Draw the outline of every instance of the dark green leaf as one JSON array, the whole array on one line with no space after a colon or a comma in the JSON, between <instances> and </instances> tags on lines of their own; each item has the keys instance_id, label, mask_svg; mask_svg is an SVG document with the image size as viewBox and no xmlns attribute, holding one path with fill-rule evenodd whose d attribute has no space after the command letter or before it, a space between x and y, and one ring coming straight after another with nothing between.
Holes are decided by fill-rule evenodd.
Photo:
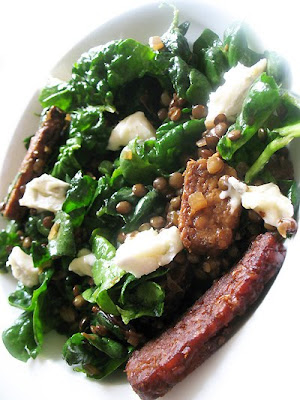
<instances>
[{"instance_id":1,"label":"dark green leaf","mask_svg":"<svg viewBox=\"0 0 300 400\"><path fill-rule=\"evenodd\" d=\"M52 229L54 231L52 236L49 240L48 247L49 252L52 257L69 256L74 257L76 251L73 232L73 227L70 216L63 211L59 211L56 215Z\"/></svg>"},{"instance_id":2,"label":"dark green leaf","mask_svg":"<svg viewBox=\"0 0 300 400\"><path fill-rule=\"evenodd\" d=\"M3 342L6 348L12 356L16 358L21 361L26 362L30 358L34 358L38 355L39 347L36 342L34 337L33 320L33 312L24 312L15 322L12 326L3 332L2 337Z\"/></svg>"},{"instance_id":3,"label":"dark green leaf","mask_svg":"<svg viewBox=\"0 0 300 400\"><path fill-rule=\"evenodd\" d=\"M251 87L243 103L242 110L235 124L231 129L237 129L241 131L241 135L240 139L233 141L230 140L227 135L223 136L218 143L217 149L224 160L230 160L235 152L253 137L253 136L258 130L268 119L278 106L280 99L278 87L274 79L264 73L258 78L257 78Z\"/></svg>"}]
</instances>

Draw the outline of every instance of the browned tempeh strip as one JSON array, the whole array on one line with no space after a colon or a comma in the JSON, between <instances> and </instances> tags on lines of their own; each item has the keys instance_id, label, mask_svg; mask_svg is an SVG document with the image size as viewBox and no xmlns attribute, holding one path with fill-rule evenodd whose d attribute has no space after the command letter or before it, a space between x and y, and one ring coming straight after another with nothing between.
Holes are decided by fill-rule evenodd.
<instances>
[{"instance_id":1,"label":"browned tempeh strip","mask_svg":"<svg viewBox=\"0 0 300 400\"><path fill-rule=\"evenodd\" d=\"M29 148L23 160L8 198L4 207L3 214L6 218L18 220L22 218L26 209L25 207L21 207L18 200L23 196L25 185L34 178L39 176L42 174L45 165L66 124L66 114L58 108L53 106L47 113L44 121L36 133L31 139Z\"/></svg>"},{"instance_id":2,"label":"browned tempeh strip","mask_svg":"<svg viewBox=\"0 0 300 400\"><path fill-rule=\"evenodd\" d=\"M181 234L181 239L185 248L190 252L197 254L205 254L216 255L221 251L229 247L232 242L235 230L239 224L241 209L241 205L237 206L232 212L229 198L221 199L220 196L221 190L219 186L219 179L223 176L237 176L236 171L224 162L224 169L216 173L212 174L207 171L207 159L200 159L196 161L190 160L187 164L184 181L184 188L182 196L178 227ZM205 207L195 211L191 206L191 201L193 196L202 195L207 203Z\"/></svg>"},{"instance_id":3,"label":"browned tempeh strip","mask_svg":"<svg viewBox=\"0 0 300 400\"><path fill-rule=\"evenodd\" d=\"M142 348L134 352L126 367L127 377L134 390L144 400L155 399L162 396L203 362L219 347L223 344L227 336L222 334L230 322L237 316L244 314L248 307L257 300L267 282L276 274L283 262L286 251L278 236L270 233L266 233L258 236L240 262L228 273L221 278L198 300L175 326L170 328L159 337L149 342Z\"/></svg>"}]
</instances>

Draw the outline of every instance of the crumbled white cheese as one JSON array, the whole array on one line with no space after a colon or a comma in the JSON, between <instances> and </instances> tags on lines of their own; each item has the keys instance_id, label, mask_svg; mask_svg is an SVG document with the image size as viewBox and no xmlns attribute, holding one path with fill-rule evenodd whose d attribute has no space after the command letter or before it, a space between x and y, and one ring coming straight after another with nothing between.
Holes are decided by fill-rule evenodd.
<instances>
[{"instance_id":1,"label":"crumbled white cheese","mask_svg":"<svg viewBox=\"0 0 300 400\"><path fill-rule=\"evenodd\" d=\"M21 282L28 287L32 287L38 284L38 276L39 272L37 268L35 268L31 255L26 254L20 247L16 246L12 249L10 256L9 254L8 260L6 264L7 266L11 266L12 274L17 280Z\"/></svg>"},{"instance_id":2,"label":"crumbled white cheese","mask_svg":"<svg viewBox=\"0 0 300 400\"><path fill-rule=\"evenodd\" d=\"M210 94L208 104L208 114L205 122L207 126L212 126L216 116L224 113L229 121L234 121L236 117L241 111L243 102L246 96L248 90L256 78L266 69L267 61L266 59L262 59L254 65L250 67L247 67L240 63L239 63L224 74L225 83L218 87L216 91Z\"/></svg>"},{"instance_id":3,"label":"crumbled white cheese","mask_svg":"<svg viewBox=\"0 0 300 400\"><path fill-rule=\"evenodd\" d=\"M293 218L294 210L292 203L288 198L281 194L279 187L273 183L264 184L259 186L249 186L241 182L233 177L228 178L228 189L220 193L220 198L230 197L231 210L233 210L241 203L244 208L253 210L259 214L267 224L278 227L279 221L284 218Z\"/></svg>"},{"instance_id":4,"label":"crumbled white cheese","mask_svg":"<svg viewBox=\"0 0 300 400\"><path fill-rule=\"evenodd\" d=\"M60 210L66 198L66 192L69 187L69 184L51 176L52 175L44 174L39 177L32 180L26 184L24 196L19 200L20 205L39 210L46 210L56 212Z\"/></svg>"},{"instance_id":5,"label":"crumbled white cheese","mask_svg":"<svg viewBox=\"0 0 300 400\"><path fill-rule=\"evenodd\" d=\"M166 229L162 229L159 233L153 229L140 232L133 237L128 237L125 241L117 250L114 263L124 270L131 273L138 278L154 271L161 266L169 264L173 259L183 248L178 228L174 226Z\"/></svg>"},{"instance_id":6,"label":"crumbled white cheese","mask_svg":"<svg viewBox=\"0 0 300 400\"><path fill-rule=\"evenodd\" d=\"M96 259L95 255L87 249L81 249L78 253L77 258L73 259L69 266L69 271L71 271L75 273L80 276L88 276L92 277L92 269L94 262L95 264Z\"/></svg>"},{"instance_id":7,"label":"crumbled white cheese","mask_svg":"<svg viewBox=\"0 0 300 400\"><path fill-rule=\"evenodd\" d=\"M143 112L139 111L131 115L130 115L118 123L111 133L108 144L107 149L115 151L125 146L133 139L137 137L144 140L152 138L155 138L155 130L154 128L145 116Z\"/></svg>"}]
</instances>

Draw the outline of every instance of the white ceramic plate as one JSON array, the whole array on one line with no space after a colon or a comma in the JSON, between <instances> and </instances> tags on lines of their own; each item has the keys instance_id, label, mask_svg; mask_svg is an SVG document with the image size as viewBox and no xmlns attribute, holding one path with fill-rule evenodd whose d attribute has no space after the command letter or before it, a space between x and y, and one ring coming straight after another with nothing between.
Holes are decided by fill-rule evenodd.
<instances>
[{"instance_id":1,"label":"white ceramic plate","mask_svg":"<svg viewBox=\"0 0 300 400\"><path fill-rule=\"evenodd\" d=\"M234 337L206 362L168 394L165 398L171 400L213 400L292 399L298 399L300 395L298 383L298 361L300 357L298 331L299 333L298 288L300 277L297 254L299 239L299 233L289 246L289 251L283 267L278 277L260 306ZM65 340L53 333L47 336L42 354L35 360L24 364L12 358L0 342L0 396L2 400L20 399L24 400L51 399L77 399L97 398L104 400L121 398L128 399L137 399L122 373L118 373L101 382L89 380L82 374L75 373L61 358L61 348ZM268 49L278 49L291 63L294 75L293 88L299 92L300 75L297 70L298 55L292 42L298 26L293 25L293 13L285 13L283 8L277 8L267 2L254 2L254 9L248 8L246 17L242 6L236 7L234 0L226 2L227 11L218 6L201 1L176 2L180 10L180 20L190 20L191 26L188 36L192 41L198 36L204 27L208 27L221 34L231 21L243 17L257 33L257 37L262 38ZM72 65L82 53L91 47L114 39L132 37L146 43L149 36L162 34L167 28L172 18L172 14L169 8L160 8L154 3L129 12L105 24L78 43L51 71L51 75L64 79L68 77ZM0 172L0 198L3 198L24 154L22 142L26 132L34 132L38 125L38 118L34 115L41 110L37 100L38 89L34 94L19 122L9 147L3 164L7 167ZM7 295L15 289L15 281L9 276L0 276L0 302L1 312L0 327L1 331L12 323L19 311L7 305ZM296 175L299 179L300 165L297 155L300 151L300 140L292 145L292 154L295 164ZM262 40L258 40L257 45L263 46Z\"/></svg>"}]
</instances>

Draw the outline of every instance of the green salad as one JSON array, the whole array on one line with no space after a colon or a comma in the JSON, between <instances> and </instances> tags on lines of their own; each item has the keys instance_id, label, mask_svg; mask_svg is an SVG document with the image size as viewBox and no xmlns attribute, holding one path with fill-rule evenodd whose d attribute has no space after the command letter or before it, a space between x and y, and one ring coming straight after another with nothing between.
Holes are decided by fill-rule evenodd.
<instances>
[{"instance_id":1,"label":"green salad","mask_svg":"<svg viewBox=\"0 0 300 400\"><path fill-rule=\"evenodd\" d=\"M205 29L191 46L186 37L190 22L179 23L178 11L174 10L173 23L163 35L150 38L149 45L130 39L115 40L87 51L73 65L71 78L68 82L55 81L41 91L39 99L42 107L41 124L45 124L49 109L55 107L66 115L64 127L41 173L27 183L21 204L25 211L21 218L10 220L0 235L0 272L11 271L18 280L16 289L8 298L10 304L21 309L22 313L12 326L3 332L2 339L8 351L16 358L22 361L37 357L43 348L44 336L53 329L67 337L61 354L70 366L92 378L103 378L124 365L133 351L167 327L212 284L213 280L225 273L240 257L252 237L270 228L261 218L254 226L249 212L243 211L236 241L220 256L190 254L181 244L177 226L186 164L189 159L208 158L215 154L237 171L239 179L247 184L275 183L297 210L298 204L297 187L286 147L295 137L300 136L300 107L297 98L288 91L288 71L285 61L273 51L258 53L249 48L244 24L236 22L225 31L223 39L209 29ZM227 93L223 86L231 80L234 67L249 72L252 77L242 92L235 95L241 84ZM285 237L296 228L290 220L277 230ZM219 110L223 95L231 115ZM29 138L24 142L29 148Z\"/></svg>"}]
</instances>

